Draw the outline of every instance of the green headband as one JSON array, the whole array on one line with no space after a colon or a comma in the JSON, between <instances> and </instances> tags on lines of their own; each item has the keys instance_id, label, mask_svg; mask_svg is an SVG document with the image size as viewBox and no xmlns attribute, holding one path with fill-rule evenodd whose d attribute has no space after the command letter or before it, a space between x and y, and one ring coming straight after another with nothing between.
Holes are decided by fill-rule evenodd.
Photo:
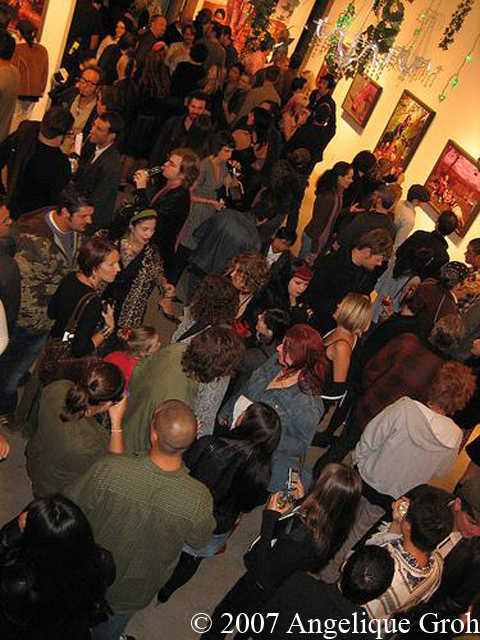
<instances>
[{"instance_id":1,"label":"green headband","mask_svg":"<svg viewBox=\"0 0 480 640\"><path fill-rule=\"evenodd\" d=\"M136 222L141 219L146 218L154 217L157 218L157 213L155 210L151 209L147 209L141 211L134 214L130 220L130 224Z\"/></svg>"}]
</instances>

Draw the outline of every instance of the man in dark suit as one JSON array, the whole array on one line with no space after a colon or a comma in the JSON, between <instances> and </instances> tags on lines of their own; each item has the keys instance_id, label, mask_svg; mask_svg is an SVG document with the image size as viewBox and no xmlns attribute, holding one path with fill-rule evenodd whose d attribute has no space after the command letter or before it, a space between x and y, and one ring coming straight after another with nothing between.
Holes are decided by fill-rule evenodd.
<instances>
[{"instance_id":1,"label":"man in dark suit","mask_svg":"<svg viewBox=\"0 0 480 640\"><path fill-rule=\"evenodd\" d=\"M151 17L149 27L139 39L136 55L137 68L136 77L139 79L144 66L147 55L155 43L163 39L167 25L166 18L157 14Z\"/></svg>"},{"instance_id":2,"label":"man in dark suit","mask_svg":"<svg viewBox=\"0 0 480 640\"><path fill-rule=\"evenodd\" d=\"M102 228L107 227L111 222L114 212L116 197L120 183L122 172L122 165L120 153L115 143L119 135L123 132L124 124L120 115L114 112L107 112L95 120L89 137L89 141L83 148L75 180L79 186L87 189L92 193L94 205L93 223L89 229L90 235Z\"/></svg>"}]
</instances>

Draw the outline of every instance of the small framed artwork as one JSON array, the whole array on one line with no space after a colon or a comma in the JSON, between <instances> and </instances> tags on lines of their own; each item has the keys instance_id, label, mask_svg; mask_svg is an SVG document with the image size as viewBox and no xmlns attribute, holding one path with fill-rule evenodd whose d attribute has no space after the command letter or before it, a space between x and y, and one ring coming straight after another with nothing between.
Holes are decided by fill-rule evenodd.
<instances>
[{"instance_id":1,"label":"small framed artwork","mask_svg":"<svg viewBox=\"0 0 480 640\"><path fill-rule=\"evenodd\" d=\"M385 157L393 163L393 170L397 174L404 172L423 138L435 115L434 111L408 91L404 90L389 120L383 133L374 150L374 154L378 158Z\"/></svg>"},{"instance_id":2,"label":"small framed artwork","mask_svg":"<svg viewBox=\"0 0 480 640\"><path fill-rule=\"evenodd\" d=\"M450 209L457 213L461 224L455 232L463 238L477 216L480 209L480 168L479 159L475 160L453 141L449 139L425 184L431 194L430 204L434 211L438 214L445 210Z\"/></svg>"},{"instance_id":3,"label":"small framed artwork","mask_svg":"<svg viewBox=\"0 0 480 640\"><path fill-rule=\"evenodd\" d=\"M342 109L359 125L364 129L377 103L382 91L382 87L365 75L357 73L352 82L342 105Z\"/></svg>"},{"instance_id":4,"label":"small framed artwork","mask_svg":"<svg viewBox=\"0 0 480 640\"><path fill-rule=\"evenodd\" d=\"M22 20L28 20L34 25L38 32L38 41L40 38L48 4L48 0L5 0L1 3L7 6L11 16L9 28L15 30L18 22Z\"/></svg>"}]
</instances>

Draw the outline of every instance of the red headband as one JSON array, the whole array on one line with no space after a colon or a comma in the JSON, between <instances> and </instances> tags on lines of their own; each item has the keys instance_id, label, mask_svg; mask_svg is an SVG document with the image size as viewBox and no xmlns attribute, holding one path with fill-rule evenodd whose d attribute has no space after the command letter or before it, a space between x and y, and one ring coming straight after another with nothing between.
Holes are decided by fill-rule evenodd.
<instances>
[{"instance_id":1,"label":"red headband","mask_svg":"<svg viewBox=\"0 0 480 640\"><path fill-rule=\"evenodd\" d=\"M313 279L313 273L309 267L303 265L299 267L298 267L294 273L292 277L297 278L308 282Z\"/></svg>"}]
</instances>

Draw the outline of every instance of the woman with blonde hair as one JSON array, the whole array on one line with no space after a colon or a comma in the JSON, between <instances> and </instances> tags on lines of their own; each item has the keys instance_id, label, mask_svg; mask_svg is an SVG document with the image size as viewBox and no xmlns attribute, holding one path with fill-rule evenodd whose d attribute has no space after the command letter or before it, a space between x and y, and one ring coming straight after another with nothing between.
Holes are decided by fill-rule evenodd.
<instances>
[{"instance_id":1,"label":"woman with blonde hair","mask_svg":"<svg viewBox=\"0 0 480 640\"><path fill-rule=\"evenodd\" d=\"M368 296L357 293L348 293L337 307L333 317L337 324L336 328L327 333L324 337L327 359L329 363L329 372L327 376L325 394L338 391L337 395L345 391L353 352L358 340L369 328L372 317L372 303Z\"/></svg>"},{"instance_id":2,"label":"woman with blonde hair","mask_svg":"<svg viewBox=\"0 0 480 640\"><path fill-rule=\"evenodd\" d=\"M308 96L303 94L293 96L285 107L282 114L281 129L285 139L288 142L298 128L306 122L310 113L308 106L309 101Z\"/></svg>"}]
</instances>

